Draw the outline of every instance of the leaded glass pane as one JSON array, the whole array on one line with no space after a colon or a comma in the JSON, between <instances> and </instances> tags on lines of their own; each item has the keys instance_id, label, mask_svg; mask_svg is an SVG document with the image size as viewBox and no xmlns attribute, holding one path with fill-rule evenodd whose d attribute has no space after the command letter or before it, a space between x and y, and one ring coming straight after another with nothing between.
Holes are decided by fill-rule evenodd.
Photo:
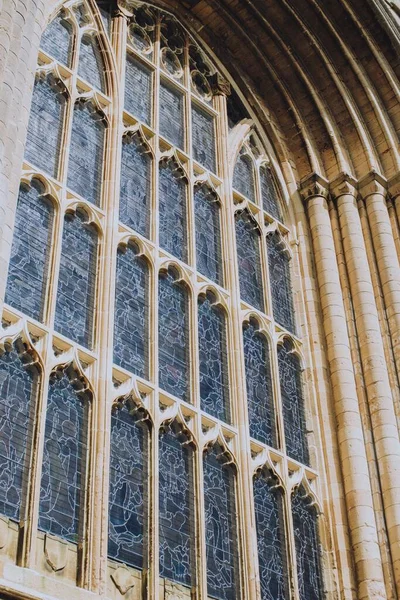
<instances>
[{"instance_id":1,"label":"leaded glass pane","mask_svg":"<svg viewBox=\"0 0 400 600\"><path fill-rule=\"evenodd\" d=\"M274 233L267 236L268 259L269 269L269 277L271 292L274 318L277 322L291 332L295 332L294 312L293 303L289 258L283 241L278 233Z\"/></svg>"},{"instance_id":2,"label":"leaded glass pane","mask_svg":"<svg viewBox=\"0 0 400 600\"><path fill-rule=\"evenodd\" d=\"M279 204L279 200L276 186L271 170L267 166L263 166L260 170L260 178L262 199L263 209L275 218L282 221L282 218Z\"/></svg>"},{"instance_id":3,"label":"leaded glass pane","mask_svg":"<svg viewBox=\"0 0 400 600\"><path fill-rule=\"evenodd\" d=\"M129 112L148 125L151 125L152 91L152 72L128 53L126 62L125 85L125 97L124 106L125 110Z\"/></svg>"},{"instance_id":4,"label":"leaded glass pane","mask_svg":"<svg viewBox=\"0 0 400 600\"><path fill-rule=\"evenodd\" d=\"M247 397L250 433L251 437L268 445L275 446L275 430L272 382L270 366L270 356L269 345L267 339L257 331L253 325L250 324L243 328L243 333L245 368Z\"/></svg>"},{"instance_id":5,"label":"leaded glass pane","mask_svg":"<svg viewBox=\"0 0 400 600\"><path fill-rule=\"evenodd\" d=\"M31 187L21 186L17 206L5 298L5 302L29 316L37 320L43 320L47 282L53 219L53 208L49 201L42 196L43 188L34 180Z\"/></svg>"},{"instance_id":6,"label":"leaded glass pane","mask_svg":"<svg viewBox=\"0 0 400 600\"><path fill-rule=\"evenodd\" d=\"M159 434L159 510L160 576L190 587L192 580L192 546L194 546L193 507L193 489L192 470L193 455L192 451L187 445L187 439L182 435L175 434L171 431Z\"/></svg>"},{"instance_id":7,"label":"leaded glass pane","mask_svg":"<svg viewBox=\"0 0 400 600\"><path fill-rule=\"evenodd\" d=\"M285 600L288 596L287 573L284 520L283 513L283 500L281 491L277 487L277 482L270 477L268 481L265 476L260 476L254 480L253 486L257 537L258 556L261 592L261 600Z\"/></svg>"},{"instance_id":8,"label":"leaded glass pane","mask_svg":"<svg viewBox=\"0 0 400 600\"><path fill-rule=\"evenodd\" d=\"M194 159L209 170L215 172L216 168L215 165L216 161L214 131L214 119L212 115L210 115L193 104L192 107L192 146Z\"/></svg>"},{"instance_id":9,"label":"leaded glass pane","mask_svg":"<svg viewBox=\"0 0 400 600\"><path fill-rule=\"evenodd\" d=\"M279 373L284 421L286 448L287 454L291 457L304 464L309 464L309 459L305 425L304 405L301 370L299 359L293 352L293 346L289 340L285 340L283 344L278 347L278 355Z\"/></svg>"},{"instance_id":10,"label":"leaded glass pane","mask_svg":"<svg viewBox=\"0 0 400 600\"><path fill-rule=\"evenodd\" d=\"M219 419L226 421L230 421L229 398L229 388L227 358L227 348L225 316L220 310L212 305L208 298L204 300L200 298L198 304L198 331L201 409Z\"/></svg>"},{"instance_id":11,"label":"leaded glass pane","mask_svg":"<svg viewBox=\"0 0 400 600\"><path fill-rule=\"evenodd\" d=\"M78 76L85 80L97 90L104 91L105 87L104 75L105 69L98 41L95 36L85 35L82 38L80 48L78 70Z\"/></svg>"},{"instance_id":12,"label":"leaded glass pane","mask_svg":"<svg viewBox=\"0 0 400 600\"><path fill-rule=\"evenodd\" d=\"M21 518L25 508L27 484L29 480L29 453L32 441L36 394L39 375L37 370L29 364L20 339L13 347L8 346L0 352L0 513L12 519L17 521Z\"/></svg>"},{"instance_id":13,"label":"leaded glass pane","mask_svg":"<svg viewBox=\"0 0 400 600\"><path fill-rule=\"evenodd\" d=\"M129 406L125 404L122 408L115 409L111 418L111 432L109 498L109 531L108 554L111 558L141 569L144 565L144 549L146 540L147 518L147 503L148 453L149 433L146 425L137 422Z\"/></svg>"},{"instance_id":14,"label":"leaded glass pane","mask_svg":"<svg viewBox=\"0 0 400 600\"><path fill-rule=\"evenodd\" d=\"M55 318L55 329L72 340L86 347L92 347L94 319L94 309L97 257L97 232L84 222L84 216L79 214L66 214L64 221L64 225Z\"/></svg>"},{"instance_id":15,"label":"leaded glass pane","mask_svg":"<svg viewBox=\"0 0 400 600\"><path fill-rule=\"evenodd\" d=\"M62 13L59 13L47 26L42 35L40 43L40 48L45 52L62 64L68 67L70 66L72 38L71 33L71 26L63 18Z\"/></svg>"},{"instance_id":16,"label":"leaded glass pane","mask_svg":"<svg viewBox=\"0 0 400 600\"><path fill-rule=\"evenodd\" d=\"M159 240L160 246L182 261L187 261L187 256L186 187L186 182L182 176L181 171L177 169L175 163L170 161L166 162L160 162L159 177Z\"/></svg>"},{"instance_id":17,"label":"leaded glass pane","mask_svg":"<svg viewBox=\"0 0 400 600\"><path fill-rule=\"evenodd\" d=\"M318 520L316 509L311 504L311 499L307 497L304 488L301 487L292 498L292 511L297 563L297 571L299 590L299 596L301 600L321 600L323 596L322 580L318 534Z\"/></svg>"},{"instance_id":18,"label":"leaded glass pane","mask_svg":"<svg viewBox=\"0 0 400 600\"><path fill-rule=\"evenodd\" d=\"M119 215L120 221L145 237L149 237L150 233L151 182L151 171L152 159L146 148L141 141L136 135L133 139L123 138L121 166L121 175L120 196Z\"/></svg>"},{"instance_id":19,"label":"leaded glass pane","mask_svg":"<svg viewBox=\"0 0 400 600\"><path fill-rule=\"evenodd\" d=\"M100 198L102 173L103 155L103 150L105 127L100 114L94 112L90 104L83 105L76 102L74 109L70 147L67 184L71 190L78 194L87 200L98 206L100 205Z\"/></svg>"},{"instance_id":20,"label":"leaded glass pane","mask_svg":"<svg viewBox=\"0 0 400 600\"><path fill-rule=\"evenodd\" d=\"M52 176L57 177L60 148L61 143L65 98L57 87L57 83L49 77L45 78L37 78L34 86L27 135L25 151L25 158L35 166Z\"/></svg>"},{"instance_id":21,"label":"leaded glass pane","mask_svg":"<svg viewBox=\"0 0 400 600\"><path fill-rule=\"evenodd\" d=\"M253 202L255 202L255 184L254 169L252 159L247 154L240 153L234 168L233 181L233 187L244 196Z\"/></svg>"},{"instance_id":22,"label":"leaded glass pane","mask_svg":"<svg viewBox=\"0 0 400 600\"><path fill-rule=\"evenodd\" d=\"M176 91L169 86L161 82L160 87L159 110L159 124L160 134L177 147L184 149L184 118L183 114L184 106L184 100L183 96L180 92Z\"/></svg>"},{"instance_id":23,"label":"leaded glass pane","mask_svg":"<svg viewBox=\"0 0 400 600\"><path fill-rule=\"evenodd\" d=\"M136 256L132 248L119 248L117 259L115 308L114 317L114 362L120 366L142 377L146 377L148 372L148 270L147 265L143 259Z\"/></svg>"},{"instance_id":24,"label":"leaded glass pane","mask_svg":"<svg viewBox=\"0 0 400 600\"><path fill-rule=\"evenodd\" d=\"M218 284L223 285L222 251L221 240L220 206L209 188L202 186L196 188L194 195L195 217L196 249L197 270L202 274Z\"/></svg>"},{"instance_id":25,"label":"leaded glass pane","mask_svg":"<svg viewBox=\"0 0 400 600\"><path fill-rule=\"evenodd\" d=\"M208 596L220 600L237 600L236 588L237 568L236 570L237 552L236 507L235 494L235 476L231 467L223 465L218 456L218 448L214 447L212 451L205 455L203 463L205 516L206 551Z\"/></svg>"},{"instance_id":26,"label":"leaded glass pane","mask_svg":"<svg viewBox=\"0 0 400 600\"><path fill-rule=\"evenodd\" d=\"M44 441L44 448L40 494L39 515L39 529L76 543L83 537L81 516L84 509L84 501L86 485L86 466L88 446L88 427L89 405L88 398L78 395L66 372L52 373L49 384Z\"/></svg>"},{"instance_id":27,"label":"leaded glass pane","mask_svg":"<svg viewBox=\"0 0 400 600\"><path fill-rule=\"evenodd\" d=\"M264 302L262 284L262 280L260 256L260 235L257 226L246 212L235 214L236 228L236 240L240 290L241 299L260 311L264 311Z\"/></svg>"},{"instance_id":28,"label":"leaded glass pane","mask_svg":"<svg viewBox=\"0 0 400 600\"><path fill-rule=\"evenodd\" d=\"M186 290L177 284L171 274L166 275L162 273L159 278L159 387L186 401L190 401L189 392L189 356L188 333L187 298Z\"/></svg>"}]
</instances>

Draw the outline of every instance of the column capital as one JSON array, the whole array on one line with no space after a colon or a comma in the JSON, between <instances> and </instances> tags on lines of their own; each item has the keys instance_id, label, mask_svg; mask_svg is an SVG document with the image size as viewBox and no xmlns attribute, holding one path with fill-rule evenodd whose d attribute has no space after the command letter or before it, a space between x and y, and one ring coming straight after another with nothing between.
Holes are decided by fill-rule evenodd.
<instances>
[{"instance_id":1,"label":"column capital","mask_svg":"<svg viewBox=\"0 0 400 600\"><path fill-rule=\"evenodd\" d=\"M357 195L357 186L358 188L357 180L353 176L345 172L341 172L330 184L330 193L335 200L344 195L351 195L355 198Z\"/></svg>"},{"instance_id":2,"label":"column capital","mask_svg":"<svg viewBox=\"0 0 400 600\"><path fill-rule=\"evenodd\" d=\"M373 194L377 194L381 195L385 197L388 183L386 179L381 175L375 171L371 171L360 179L358 185L359 192L363 200L367 200L369 196Z\"/></svg>"},{"instance_id":3,"label":"column capital","mask_svg":"<svg viewBox=\"0 0 400 600\"><path fill-rule=\"evenodd\" d=\"M304 202L306 202L310 199L317 196L321 196L327 198L329 191L329 183L327 179L317 173L312 173L312 174L304 178L300 181L299 188L299 192Z\"/></svg>"},{"instance_id":4,"label":"column capital","mask_svg":"<svg viewBox=\"0 0 400 600\"><path fill-rule=\"evenodd\" d=\"M392 199L392 200L396 200L400 195L400 171L388 180L388 190L389 194Z\"/></svg>"}]
</instances>

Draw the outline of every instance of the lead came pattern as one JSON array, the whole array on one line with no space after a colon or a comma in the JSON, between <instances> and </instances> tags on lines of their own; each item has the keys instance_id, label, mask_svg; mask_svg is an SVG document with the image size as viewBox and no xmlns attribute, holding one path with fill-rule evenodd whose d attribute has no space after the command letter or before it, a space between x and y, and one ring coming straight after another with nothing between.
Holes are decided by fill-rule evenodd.
<instances>
[{"instance_id":1,"label":"lead came pattern","mask_svg":"<svg viewBox=\"0 0 400 600\"><path fill-rule=\"evenodd\" d=\"M255 202L255 185L254 170L251 158L247 155L241 152L235 165L233 177L233 187L244 196L253 202Z\"/></svg>"},{"instance_id":2,"label":"lead came pattern","mask_svg":"<svg viewBox=\"0 0 400 600\"><path fill-rule=\"evenodd\" d=\"M86 35L82 37L80 48L78 70L78 76L82 78L92 85L96 90L104 91L105 87L104 75L105 69L103 62L98 40L95 36Z\"/></svg>"},{"instance_id":3,"label":"lead came pattern","mask_svg":"<svg viewBox=\"0 0 400 600\"><path fill-rule=\"evenodd\" d=\"M54 58L62 64L68 67L70 66L71 46L71 26L63 18L60 12L49 24L44 31L41 38L40 45L41 49Z\"/></svg>"},{"instance_id":4,"label":"lead came pattern","mask_svg":"<svg viewBox=\"0 0 400 600\"><path fill-rule=\"evenodd\" d=\"M282 221L281 211L280 211L278 195L275 182L273 176L269 167L264 166L260 168L260 178L262 201L263 205L263 209L275 218Z\"/></svg>"},{"instance_id":5,"label":"lead came pattern","mask_svg":"<svg viewBox=\"0 0 400 600\"><path fill-rule=\"evenodd\" d=\"M241 299L260 311L264 311L264 307L260 255L260 235L257 227L248 214L245 212L235 214L237 256Z\"/></svg>"},{"instance_id":6,"label":"lead came pattern","mask_svg":"<svg viewBox=\"0 0 400 600\"><path fill-rule=\"evenodd\" d=\"M221 242L220 206L210 189L203 185L196 188L194 194L195 216L196 252L197 270L203 275L207 277L219 285L223 285L222 253Z\"/></svg>"},{"instance_id":7,"label":"lead came pattern","mask_svg":"<svg viewBox=\"0 0 400 600\"><path fill-rule=\"evenodd\" d=\"M126 61L125 84L125 95L124 106L125 110L129 112L147 125L151 125L151 106L152 76L151 71L134 58L128 52Z\"/></svg>"},{"instance_id":8,"label":"lead came pattern","mask_svg":"<svg viewBox=\"0 0 400 600\"><path fill-rule=\"evenodd\" d=\"M214 118L193 104L192 107L192 143L194 159L209 170L215 172L216 168L216 159L214 133Z\"/></svg>"},{"instance_id":9,"label":"lead came pattern","mask_svg":"<svg viewBox=\"0 0 400 600\"><path fill-rule=\"evenodd\" d=\"M147 150L136 135L133 139L123 138L121 165L121 177L120 192L119 217L121 222L145 237L149 237L150 231L151 184L151 170L152 160Z\"/></svg>"},{"instance_id":10,"label":"lead came pattern","mask_svg":"<svg viewBox=\"0 0 400 600\"><path fill-rule=\"evenodd\" d=\"M147 489L146 485L148 474L148 440L149 432L146 424L137 422L134 407L126 403L122 406L114 409L111 419L109 502L109 533L108 556L116 560L141 569L143 565L147 516Z\"/></svg>"},{"instance_id":11,"label":"lead came pattern","mask_svg":"<svg viewBox=\"0 0 400 600\"><path fill-rule=\"evenodd\" d=\"M160 134L166 138L170 142L179 148L184 149L184 140L183 117L184 101L181 93L172 89L169 85L160 82L159 107L159 124Z\"/></svg>"},{"instance_id":12,"label":"lead came pattern","mask_svg":"<svg viewBox=\"0 0 400 600\"><path fill-rule=\"evenodd\" d=\"M295 332L294 315L289 259L284 243L279 234L276 232L267 236L268 261L269 267L269 276L274 317L277 322L291 332Z\"/></svg>"},{"instance_id":13,"label":"lead came pattern","mask_svg":"<svg viewBox=\"0 0 400 600\"><path fill-rule=\"evenodd\" d=\"M174 161L164 161L160 163L159 174L159 240L160 246L182 261L186 262L187 258L187 234L186 211L186 184L181 172Z\"/></svg>"}]
</instances>

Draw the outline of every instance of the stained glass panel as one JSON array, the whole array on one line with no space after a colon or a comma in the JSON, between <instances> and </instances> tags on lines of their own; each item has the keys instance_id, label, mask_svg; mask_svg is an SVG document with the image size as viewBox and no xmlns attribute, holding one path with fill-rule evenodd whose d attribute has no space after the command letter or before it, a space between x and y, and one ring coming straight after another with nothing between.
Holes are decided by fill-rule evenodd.
<instances>
[{"instance_id":1,"label":"stained glass panel","mask_svg":"<svg viewBox=\"0 0 400 600\"><path fill-rule=\"evenodd\" d=\"M270 366L270 354L268 341L263 335L259 334L253 325L250 324L243 328L243 333L245 368L247 397L250 433L251 437L268 445L273 446L275 445L276 432L275 427L272 382Z\"/></svg>"},{"instance_id":2,"label":"stained glass panel","mask_svg":"<svg viewBox=\"0 0 400 600\"><path fill-rule=\"evenodd\" d=\"M256 225L246 212L235 214L236 226L236 236L237 256L239 273L240 293L242 299L255 308L262 311L264 310L264 304L260 256L260 235Z\"/></svg>"},{"instance_id":3,"label":"stained glass panel","mask_svg":"<svg viewBox=\"0 0 400 600\"><path fill-rule=\"evenodd\" d=\"M274 233L267 236L268 261L269 267L269 276L274 317L277 322L291 332L295 332L294 312L290 270L289 258L283 241L278 233Z\"/></svg>"},{"instance_id":4,"label":"stained glass panel","mask_svg":"<svg viewBox=\"0 0 400 600\"><path fill-rule=\"evenodd\" d=\"M97 90L104 91L105 87L104 75L105 69L98 41L96 37L87 35L83 35L80 46L78 70L78 76L85 80Z\"/></svg>"},{"instance_id":5,"label":"stained glass panel","mask_svg":"<svg viewBox=\"0 0 400 600\"><path fill-rule=\"evenodd\" d=\"M83 105L76 102L74 109L70 147L67 184L70 189L92 203L98 206L100 205L100 197L103 162L103 150L105 127L100 114L94 112L90 104Z\"/></svg>"},{"instance_id":6,"label":"stained glass panel","mask_svg":"<svg viewBox=\"0 0 400 600\"><path fill-rule=\"evenodd\" d=\"M17 206L7 284L5 302L29 316L37 320L43 320L43 313L45 302L53 220L53 208L49 201L42 196L43 187L34 180L31 187L21 186Z\"/></svg>"},{"instance_id":7,"label":"stained glass panel","mask_svg":"<svg viewBox=\"0 0 400 600\"><path fill-rule=\"evenodd\" d=\"M200 109L196 105L192 104L192 146L194 159L209 170L215 172L216 166L215 140L214 137L214 120L213 116Z\"/></svg>"},{"instance_id":8,"label":"stained glass panel","mask_svg":"<svg viewBox=\"0 0 400 600\"><path fill-rule=\"evenodd\" d=\"M275 218L279 220L283 220L282 219L281 213L279 205L279 200L276 186L271 170L266 166L260 167L260 178L262 201L263 205L263 209Z\"/></svg>"},{"instance_id":9,"label":"stained glass panel","mask_svg":"<svg viewBox=\"0 0 400 600\"><path fill-rule=\"evenodd\" d=\"M76 543L83 538L81 515L84 509L84 501L86 485L86 469L88 442L89 398L78 395L66 372L52 373L49 384L44 441L44 448L40 494L39 515L39 529Z\"/></svg>"},{"instance_id":10,"label":"stained glass panel","mask_svg":"<svg viewBox=\"0 0 400 600\"><path fill-rule=\"evenodd\" d=\"M204 485L205 521L206 545L207 579L208 597L220 600L237 600L236 587L237 570L236 566L237 556L236 504L235 499L235 476L231 467L225 466L220 462L218 448L214 447L212 451L206 454L203 463Z\"/></svg>"},{"instance_id":11,"label":"stained glass panel","mask_svg":"<svg viewBox=\"0 0 400 600\"><path fill-rule=\"evenodd\" d=\"M146 377L148 372L148 269L144 260L136 255L132 248L125 249L121 247L118 251L116 277L116 288L114 322L114 362L120 366L142 377Z\"/></svg>"},{"instance_id":12,"label":"stained glass panel","mask_svg":"<svg viewBox=\"0 0 400 600\"><path fill-rule=\"evenodd\" d=\"M125 85L125 97L124 106L125 110L129 112L148 125L151 125L151 116L152 100L151 96L152 90L152 75L151 71L134 58L128 53L126 62Z\"/></svg>"},{"instance_id":13,"label":"stained glass panel","mask_svg":"<svg viewBox=\"0 0 400 600\"><path fill-rule=\"evenodd\" d=\"M180 170L177 169L174 162L160 162L159 177L159 242L161 247L169 252L177 258L183 261L187 261L187 235L186 212L186 183L181 174Z\"/></svg>"},{"instance_id":14,"label":"stained glass panel","mask_svg":"<svg viewBox=\"0 0 400 600\"><path fill-rule=\"evenodd\" d=\"M192 464L193 460L192 451L187 445L187 440L184 436L169 431L160 434L159 443L159 506L160 576L190 587L192 580L192 548L194 544L193 509L193 495Z\"/></svg>"},{"instance_id":15,"label":"stained glass panel","mask_svg":"<svg viewBox=\"0 0 400 600\"><path fill-rule=\"evenodd\" d=\"M252 160L249 156L241 152L238 157L234 170L233 179L233 187L244 196L253 202L255 202L255 178Z\"/></svg>"},{"instance_id":16,"label":"stained glass panel","mask_svg":"<svg viewBox=\"0 0 400 600\"><path fill-rule=\"evenodd\" d=\"M23 354L25 350L20 340L12 346L0 352L0 513L14 520L18 521L24 513L26 498L26 489L29 478L29 453L32 441L36 394L39 374L35 367L29 365L29 356Z\"/></svg>"},{"instance_id":17,"label":"stained glass panel","mask_svg":"<svg viewBox=\"0 0 400 600\"><path fill-rule=\"evenodd\" d=\"M196 251L197 269L199 272L218 284L223 285L222 253L221 242L220 207L210 189L204 186L200 186L195 189L194 197L195 215Z\"/></svg>"},{"instance_id":18,"label":"stained glass panel","mask_svg":"<svg viewBox=\"0 0 400 600\"><path fill-rule=\"evenodd\" d=\"M297 570L299 589L299 596L301 600L321 600L323 596L319 543L318 538L318 519L316 509L311 504L311 499L307 497L304 488L299 488L292 498L292 513L296 552L297 562Z\"/></svg>"},{"instance_id":19,"label":"stained glass panel","mask_svg":"<svg viewBox=\"0 0 400 600\"><path fill-rule=\"evenodd\" d=\"M277 487L277 482L265 476L260 476L254 480L253 486L257 536L258 557L261 593L261 600L285 600L289 596L288 591L284 520L283 513L283 500L281 491Z\"/></svg>"},{"instance_id":20,"label":"stained glass panel","mask_svg":"<svg viewBox=\"0 0 400 600\"><path fill-rule=\"evenodd\" d=\"M139 424L126 403L122 408L114 410L111 420L111 433L109 499L109 532L108 553L109 557L135 567L142 568L144 563L147 523L147 500L148 454L149 433L146 424Z\"/></svg>"},{"instance_id":21,"label":"stained glass panel","mask_svg":"<svg viewBox=\"0 0 400 600\"><path fill-rule=\"evenodd\" d=\"M62 64L68 67L70 66L71 48L71 43L72 39L71 34L71 27L63 18L60 12L47 26L42 35L40 43L40 48L45 52Z\"/></svg>"},{"instance_id":22,"label":"stained glass panel","mask_svg":"<svg viewBox=\"0 0 400 600\"><path fill-rule=\"evenodd\" d=\"M301 369L299 359L293 352L293 346L289 340L285 340L283 344L278 346L278 355L279 373L285 431L286 449L288 455L293 458L304 464L309 464L309 459L305 425L304 403L302 385Z\"/></svg>"},{"instance_id":23,"label":"stained glass panel","mask_svg":"<svg viewBox=\"0 0 400 600\"><path fill-rule=\"evenodd\" d=\"M95 230L84 222L85 217L79 214L74 215L66 214L64 221L64 226L58 286L55 320L55 329L72 340L86 347L92 347L94 321L94 306L97 263L97 234Z\"/></svg>"},{"instance_id":24,"label":"stained glass panel","mask_svg":"<svg viewBox=\"0 0 400 600\"><path fill-rule=\"evenodd\" d=\"M201 409L219 419L230 422L229 399L229 385L228 376L227 353L226 327L224 314L210 303L209 299L204 300L200 298L198 304L198 331Z\"/></svg>"},{"instance_id":25,"label":"stained glass panel","mask_svg":"<svg viewBox=\"0 0 400 600\"><path fill-rule=\"evenodd\" d=\"M168 392L186 401L190 401L189 392L189 354L188 335L187 294L184 288L178 285L171 274L166 275L162 273L159 278L159 386Z\"/></svg>"},{"instance_id":26,"label":"stained glass panel","mask_svg":"<svg viewBox=\"0 0 400 600\"><path fill-rule=\"evenodd\" d=\"M181 93L176 91L166 84L160 83L159 113L159 124L160 134L173 144L179 148L184 149L184 118L183 114L184 106L184 99Z\"/></svg>"},{"instance_id":27,"label":"stained glass panel","mask_svg":"<svg viewBox=\"0 0 400 600\"><path fill-rule=\"evenodd\" d=\"M36 79L33 91L32 101L28 127L25 151L25 158L35 166L52 176L57 177L65 101L63 94L57 88L57 83L48 77L44 78ZM42 134L46 131L46 135Z\"/></svg>"},{"instance_id":28,"label":"stained glass panel","mask_svg":"<svg viewBox=\"0 0 400 600\"><path fill-rule=\"evenodd\" d=\"M150 155L138 136L131 139L124 137L122 146L120 200L119 210L119 214L120 221L142 235L148 237L150 233L151 180L151 170L152 160Z\"/></svg>"}]
</instances>

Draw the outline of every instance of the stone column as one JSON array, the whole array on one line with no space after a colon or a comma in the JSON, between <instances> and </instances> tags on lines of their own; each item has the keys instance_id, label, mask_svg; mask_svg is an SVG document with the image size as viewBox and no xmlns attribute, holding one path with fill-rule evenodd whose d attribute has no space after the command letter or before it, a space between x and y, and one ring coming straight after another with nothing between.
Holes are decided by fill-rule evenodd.
<instances>
[{"instance_id":1,"label":"stone column","mask_svg":"<svg viewBox=\"0 0 400 600\"><path fill-rule=\"evenodd\" d=\"M371 419L373 436L383 497L384 509L397 590L400 594L400 446L393 401L381 334L379 320L363 234L357 204L356 182L348 174L341 174L331 185L332 194L336 201L351 292L365 384Z\"/></svg>"},{"instance_id":2,"label":"stone column","mask_svg":"<svg viewBox=\"0 0 400 600\"><path fill-rule=\"evenodd\" d=\"M310 226L326 341L327 358L329 363L340 456L347 513L358 587L357 598L385 598L386 594L379 546L362 424L359 407L344 305L332 230L327 202L328 182L318 175L314 174L302 182L302 193Z\"/></svg>"}]
</instances>

